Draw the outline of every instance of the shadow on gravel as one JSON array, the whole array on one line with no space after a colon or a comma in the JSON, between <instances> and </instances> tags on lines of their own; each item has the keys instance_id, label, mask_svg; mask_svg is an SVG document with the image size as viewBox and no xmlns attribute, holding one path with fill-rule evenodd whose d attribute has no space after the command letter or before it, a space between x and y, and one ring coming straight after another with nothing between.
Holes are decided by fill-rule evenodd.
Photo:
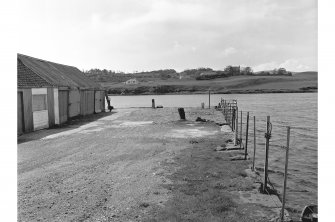
<instances>
[{"instance_id":1,"label":"shadow on gravel","mask_svg":"<svg viewBox=\"0 0 335 222\"><path fill-rule=\"evenodd\" d=\"M97 120L107 116L113 115L114 114L118 112L103 112L96 114L89 115L85 116L81 116L70 119L69 121L65 123L60 126L54 126L50 128L36 131L28 133L18 136L17 140L17 144L19 144L35 140L38 140L45 137L50 135L75 129L80 127L81 126L91 122L97 121Z\"/></svg>"}]
</instances>

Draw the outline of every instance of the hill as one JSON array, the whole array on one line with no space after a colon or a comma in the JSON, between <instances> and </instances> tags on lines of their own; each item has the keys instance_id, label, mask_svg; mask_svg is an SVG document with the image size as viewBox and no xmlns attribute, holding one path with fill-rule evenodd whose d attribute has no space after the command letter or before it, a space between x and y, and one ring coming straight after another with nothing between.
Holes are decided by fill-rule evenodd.
<instances>
[{"instance_id":1,"label":"hill","mask_svg":"<svg viewBox=\"0 0 335 222\"><path fill-rule=\"evenodd\" d=\"M126 74L118 73L114 73L102 75L98 74L90 74L89 77L102 84L109 94L119 95L122 94L129 95L162 94L194 94L207 93L209 89L214 93L273 93L296 92L317 92L318 82L317 72L307 72L293 73L290 75L285 74L281 75L275 74L269 74L267 72L244 75L243 74L230 76L223 71L217 71L207 68L200 68L198 69L188 70L178 73L174 69ZM127 85L123 83L127 80L135 77L139 83L132 85ZM205 78L198 78L201 76L208 76Z\"/></svg>"}]
</instances>

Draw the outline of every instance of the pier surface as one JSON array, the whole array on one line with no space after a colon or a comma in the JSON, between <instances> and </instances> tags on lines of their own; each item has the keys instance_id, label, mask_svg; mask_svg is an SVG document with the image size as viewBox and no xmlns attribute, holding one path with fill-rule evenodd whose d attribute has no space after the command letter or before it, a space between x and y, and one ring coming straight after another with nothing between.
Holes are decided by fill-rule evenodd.
<instances>
[{"instance_id":1,"label":"pier surface","mask_svg":"<svg viewBox=\"0 0 335 222\"><path fill-rule=\"evenodd\" d=\"M259 185L257 176L249 172L250 161L231 161L231 158L244 152L236 150L227 152L214 151L219 146L224 146L227 140L233 138L233 134L222 129L217 123L223 123L222 113L214 110L195 108L185 108L186 121L180 121L177 108L151 109L120 109L110 113L101 113L72 122L64 127L39 131L20 136L18 140L18 221L249 221L269 221L278 216L278 202L273 195L262 195L257 192ZM210 121L208 122L195 122L197 116Z\"/></svg>"}]
</instances>

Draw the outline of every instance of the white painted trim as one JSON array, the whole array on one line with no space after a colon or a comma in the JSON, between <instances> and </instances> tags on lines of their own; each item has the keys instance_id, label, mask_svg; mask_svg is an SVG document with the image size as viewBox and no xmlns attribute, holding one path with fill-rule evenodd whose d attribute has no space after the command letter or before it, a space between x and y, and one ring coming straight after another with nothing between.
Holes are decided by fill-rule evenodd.
<instances>
[{"instance_id":1,"label":"white painted trim","mask_svg":"<svg viewBox=\"0 0 335 222\"><path fill-rule=\"evenodd\" d=\"M47 88L32 88L32 95L41 94L47 94Z\"/></svg>"},{"instance_id":2,"label":"white painted trim","mask_svg":"<svg viewBox=\"0 0 335 222\"><path fill-rule=\"evenodd\" d=\"M59 105L58 92L58 88L54 88L54 110L55 120L55 124L59 125L60 124L59 113Z\"/></svg>"}]
</instances>

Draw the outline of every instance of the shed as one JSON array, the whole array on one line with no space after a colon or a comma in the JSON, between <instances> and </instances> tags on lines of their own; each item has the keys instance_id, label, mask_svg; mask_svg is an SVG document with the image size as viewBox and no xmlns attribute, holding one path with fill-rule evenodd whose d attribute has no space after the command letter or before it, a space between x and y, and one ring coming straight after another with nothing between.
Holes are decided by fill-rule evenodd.
<instances>
[{"instance_id":1,"label":"shed","mask_svg":"<svg viewBox=\"0 0 335 222\"><path fill-rule=\"evenodd\" d=\"M27 132L42 128L46 128L55 124L60 124L64 123L69 119L81 115L87 115L104 111L105 103L104 97L105 93L104 89L98 84L88 78L77 68L72 66L64 65L20 54L18 54L18 92L22 92L23 109L28 109L29 105L31 102L32 110L37 109L40 115L35 118L33 113L33 119L37 119L41 116L43 123L34 122L33 127L28 127L25 131ZM49 124L45 125L46 111L42 112L41 108L47 108L48 112L48 118ZM29 91L35 99L30 102L29 95ZM42 102L45 102L48 106L44 106ZM48 99L44 100L42 94ZM20 99L18 94L18 105ZM38 85L34 85L36 81ZM33 96L35 94L40 96ZM18 112L18 119L19 117L19 110Z\"/></svg>"}]
</instances>

